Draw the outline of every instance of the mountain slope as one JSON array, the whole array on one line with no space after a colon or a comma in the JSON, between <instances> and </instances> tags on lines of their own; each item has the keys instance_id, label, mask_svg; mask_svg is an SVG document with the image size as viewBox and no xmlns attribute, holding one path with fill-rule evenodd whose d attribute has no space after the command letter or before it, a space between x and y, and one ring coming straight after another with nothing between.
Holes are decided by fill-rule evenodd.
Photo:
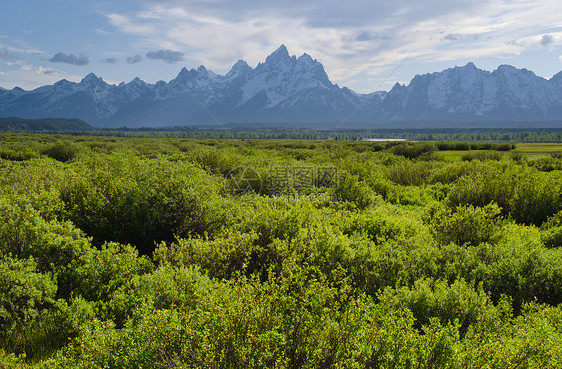
<instances>
[{"instance_id":1,"label":"mountain slope","mask_svg":"<svg viewBox=\"0 0 562 369\"><path fill-rule=\"evenodd\" d=\"M425 74L414 77L408 86L396 84L387 94L379 111L379 119L385 121L393 120L440 121L444 120L463 121L499 121L503 120L526 121L539 121L562 120L562 75L553 77L550 81L536 75L532 72L525 69L517 69L511 66L503 65L493 72L484 71L477 68L471 62L467 66L451 68L438 73Z\"/></svg>"},{"instance_id":2,"label":"mountain slope","mask_svg":"<svg viewBox=\"0 0 562 369\"><path fill-rule=\"evenodd\" d=\"M127 127L242 123L272 123L295 122L338 124L345 119L348 123L435 122L470 122L512 121L517 122L562 121L562 72L547 80L527 70L504 65L492 72L481 70L471 63L439 72L415 76L407 86L397 84L388 92L378 92L368 95L361 95L331 82L321 63L306 54L299 57L290 55L283 45L252 69L244 60L237 61L226 75L218 75L202 66L189 70L184 67L172 81L148 84L137 78L128 83L110 85L91 73L78 83L62 80L54 84L27 91L17 88L10 90L0 89L0 116L17 116L26 118L62 117L79 118L98 126Z\"/></svg>"}]
</instances>

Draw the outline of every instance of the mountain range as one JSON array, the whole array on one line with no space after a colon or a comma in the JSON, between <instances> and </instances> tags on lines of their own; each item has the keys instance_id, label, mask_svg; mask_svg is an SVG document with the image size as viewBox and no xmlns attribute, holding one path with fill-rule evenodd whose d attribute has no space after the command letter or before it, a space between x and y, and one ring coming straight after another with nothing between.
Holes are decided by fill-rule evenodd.
<instances>
[{"instance_id":1,"label":"mountain range","mask_svg":"<svg viewBox=\"0 0 562 369\"><path fill-rule=\"evenodd\" d=\"M430 122L458 122L475 123L510 122L514 124L540 122L562 122L562 71L547 80L528 70L502 65L492 72L479 69L472 63L434 73L415 76L408 85L396 84L389 92L379 91L369 94L360 94L331 82L321 63L306 54L299 57L289 55L287 48L283 45L252 69L244 60L238 61L226 75L216 74L203 66L189 70L185 68L170 82L160 81L155 84L148 84L137 77L130 82L111 86L91 72L78 83L64 80L29 91L17 87L11 90L0 88L0 117L16 116L23 118L78 118L99 127L151 127L237 123L272 123L281 125L285 123L336 124L345 121L349 124L370 124L410 122L419 122L421 127Z\"/></svg>"}]
</instances>

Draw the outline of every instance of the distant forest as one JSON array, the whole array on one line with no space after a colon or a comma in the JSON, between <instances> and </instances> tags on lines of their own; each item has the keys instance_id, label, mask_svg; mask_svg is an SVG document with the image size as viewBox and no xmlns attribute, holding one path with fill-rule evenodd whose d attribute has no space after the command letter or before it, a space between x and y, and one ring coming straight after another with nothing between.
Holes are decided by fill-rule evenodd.
<instances>
[{"instance_id":1,"label":"distant forest","mask_svg":"<svg viewBox=\"0 0 562 369\"><path fill-rule=\"evenodd\" d=\"M14 117L9 117L7 118L0 118L0 131L89 131L94 129L91 125L79 119L52 118L34 119L26 119Z\"/></svg>"},{"instance_id":2,"label":"distant forest","mask_svg":"<svg viewBox=\"0 0 562 369\"><path fill-rule=\"evenodd\" d=\"M324 128L314 128L310 126L295 126L288 123L276 125L269 123L250 125L229 124L222 126L178 126L151 128L98 128L78 119L53 118L35 119L11 118L0 118L0 132L60 133L78 135L150 138L184 138L207 139L280 139L315 140L356 141L375 139L404 139L410 141L443 141L488 142L547 143L562 143L562 128L535 128L531 127L511 128L390 128L348 128L344 127Z\"/></svg>"}]
</instances>

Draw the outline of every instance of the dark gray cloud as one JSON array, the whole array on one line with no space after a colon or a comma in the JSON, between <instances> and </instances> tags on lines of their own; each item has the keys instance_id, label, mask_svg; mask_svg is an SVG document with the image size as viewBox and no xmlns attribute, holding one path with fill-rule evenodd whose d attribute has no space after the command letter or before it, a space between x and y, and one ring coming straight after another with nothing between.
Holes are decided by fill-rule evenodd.
<instances>
[{"instance_id":1,"label":"dark gray cloud","mask_svg":"<svg viewBox=\"0 0 562 369\"><path fill-rule=\"evenodd\" d=\"M160 50L156 51L152 51L147 53L146 56L147 58L155 60L160 60L167 63L172 63L179 62L184 60L184 53L178 51L166 50Z\"/></svg>"},{"instance_id":2,"label":"dark gray cloud","mask_svg":"<svg viewBox=\"0 0 562 369\"><path fill-rule=\"evenodd\" d=\"M549 46L554 40L553 36L549 35L543 35L541 39L541 45L545 47Z\"/></svg>"},{"instance_id":3,"label":"dark gray cloud","mask_svg":"<svg viewBox=\"0 0 562 369\"><path fill-rule=\"evenodd\" d=\"M444 38L444 40L453 41L455 41L462 38L463 36L460 34L447 34Z\"/></svg>"},{"instance_id":4,"label":"dark gray cloud","mask_svg":"<svg viewBox=\"0 0 562 369\"><path fill-rule=\"evenodd\" d=\"M118 60L116 57L109 57L111 58L107 58L102 61L109 64L117 64Z\"/></svg>"},{"instance_id":5,"label":"dark gray cloud","mask_svg":"<svg viewBox=\"0 0 562 369\"><path fill-rule=\"evenodd\" d=\"M143 60L141 56L137 54L133 56L127 57L127 63L131 64L135 64L141 62Z\"/></svg>"},{"instance_id":6,"label":"dark gray cloud","mask_svg":"<svg viewBox=\"0 0 562 369\"><path fill-rule=\"evenodd\" d=\"M80 56L76 56L72 54L67 54L62 52L61 51L48 60L51 62L57 62L70 64L80 66L89 64L89 60L88 57L83 54L80 54Z\"/></svg>"}]
</instances>

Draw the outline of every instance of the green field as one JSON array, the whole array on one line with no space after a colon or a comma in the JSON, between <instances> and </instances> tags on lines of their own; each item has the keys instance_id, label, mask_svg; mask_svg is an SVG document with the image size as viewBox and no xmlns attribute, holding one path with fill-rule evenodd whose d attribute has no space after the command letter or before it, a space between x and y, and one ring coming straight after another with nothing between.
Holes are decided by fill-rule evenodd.
<instances>
[{"instance_id":1,"label":"green field","mask_svg":"<svg viewBox=\"0 0 562 369\"><path fill-rule=\"evenodd\" d=\"M0 368L525 368L560 368L562 355L562 144L532 144L497 142L367 142L361 141L156 138L0 133Z\"/></svg>"},{"instance_id":2,"label":"green field","mask_svg":"<svg viewBox=\"0 0 562 369\"><path fill-rule=\"evenodd\" d=\"M507 159L513 158L515 154L521 154L520 156L525 159L535 159L549 157L556 155L562 155L562 144L558 143L517 143L515 149L502 153L502 158ZM474 150L445 150L443 151L439 151L439 155L445 160L450 161L461 161L463 157L470 154Z\"/></svg>"}]
</instances>

